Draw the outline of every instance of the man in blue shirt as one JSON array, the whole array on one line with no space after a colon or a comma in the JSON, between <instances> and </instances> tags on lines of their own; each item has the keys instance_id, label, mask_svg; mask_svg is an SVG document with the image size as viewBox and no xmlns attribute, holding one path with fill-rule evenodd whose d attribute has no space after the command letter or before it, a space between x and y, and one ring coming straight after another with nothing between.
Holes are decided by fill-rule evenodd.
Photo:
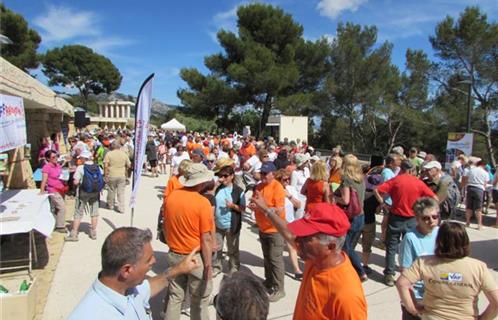
<instances>
[{"instance_id":1,"label":"man in blue shirt","mask_svg":"<svg viewBox=\"0 0 498 320\"><path fill-rule=\"evenodd\" d=\"M242 189L233 183L235 175L233 166L223 166L216 174L219 179L220 186L216 190L215 196L216 200L215 214L216 236L219 247L213 265L213 277L221 272L222 268L222 252L224 239L226 238L227 244L227 255L229 258L229 275L239 270L240 266L239 251L239 243L241 224L241 218L242 214L245 210L245 195Z\"/></svg>"},{"instance_id":2,"label":"man in blue shirt","mask_svg":"<svg viewBox=\"0 0 498 320\"><path fill-rule=\"evenodd\" d=\"M102 269L97 278L68 319L72 320L89 319L95 320L130 319L152 319L151 311L148 300L163 290L168 284L170 280L179 275L187 273L199 267L201 263L193 256L199 248L194 250L178 264L172 267L165 272L144 281L147 273L156 262L151 244L152 234L150 230L142 230L131 227L125 227L114 230L106 239L101 250L102 262Z\"/></svg>"},{"instance_id":3,"label":"man in blue shirt","mask_svg":"<svg viewBox=\"0 0 498 320\"><path fill-rule=\"evenodd\" d=\"M400 247L399 262L402 270L410 267L417 258L422 256L434 254L436 237L438 232L439 210L439 204L434 198L424 197L417 200L414 205L413 209L416 215L417 226L405 234ZM424 285L422 281L418 281L413 287L413 295L416 301L416 305L422 306L424 290ZM415 320L420 318L409 313L402 304L402 320Z\"/></svg>"}]
</instances>

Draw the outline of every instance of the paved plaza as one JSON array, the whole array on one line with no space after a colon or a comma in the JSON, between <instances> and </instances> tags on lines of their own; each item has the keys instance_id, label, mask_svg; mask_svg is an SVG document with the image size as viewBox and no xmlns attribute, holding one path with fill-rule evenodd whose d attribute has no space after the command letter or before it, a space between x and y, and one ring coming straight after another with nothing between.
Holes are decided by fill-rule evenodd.
<instances>
[{"instance_id":1,"label":"paved plaza","mask_svg":"<svg viewBox=\"0 0 498 320\"><path fill-rule=\"evenodd\" d=\"M43 319L52 320L65 319L77 304L95 279L100 269L100 250L105 237L115 228L130 225L131 212L127 207L125 215L105 209L100 209L100 217L98 229L98 237L96 241L90 239L84 232L89 229L89 217L84 217L79 237L79 242L65 243L48 297ZM398 295L395 287L387 287L382 282L382 273L384 257L384 251L375 248L371 260L371 267L375 270L368 281L363 284L368 305L369 319L377 319L388 320L401 318ZM158 211L162 201L162 193L167 181L166 175L162 175L158 178L142 177L135 216L133 225L140 228L150 228L155 235ZM490 227L491 219L494 215L494 211L484 218L487 225L482 231L467 229L472 242L472 256L484 260L493 271L494 276L498 280L498 229ZM252 227L253 219L248 215L243 224L241 233L240 250L242 270L249 271L262 278L264 274L263 267L263 259L256 228ZM290 263L286 257L287 275L285 279L286 298L271 304L268 319L291 319L300 283L292 278ZM167 269L166 256L167 246L155 239L153 245L157 261L150 274L161 272ZM151 300L154 319L161 319L160 313L164 291L161 295ZM215 286L213 293L217 292L222 276L220 275L214 279ZM210 307L210 319L216 319L216 314L214 308ZM130 189L129 185L126 190L126 199L129 200ZM483 307L484 296L480 300L480 311ZM189 319L184 314L181 319ZM361 244L356 248L361 251Z\"/></svg>"}]
</instances>

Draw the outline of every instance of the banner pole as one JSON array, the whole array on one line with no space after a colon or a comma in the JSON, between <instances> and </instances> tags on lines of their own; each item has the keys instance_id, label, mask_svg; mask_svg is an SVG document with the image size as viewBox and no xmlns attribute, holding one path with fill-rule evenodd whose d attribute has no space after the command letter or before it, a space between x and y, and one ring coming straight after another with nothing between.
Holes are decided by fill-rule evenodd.
<instances>
[{"instance_id":1,"label":"banner pole","mask_svg":"<svg viewBox=\"0 0 498 320\"><path fill-rule=\"evenodd\" d=\"M133 141L134 145L134 166L132 184L132 188L131 197L135 197L134 193L136 177L138 167L136 164L139 158L138 153L142 151L137 148L137 137L138 137L137 133L138 113L138 109L140 105L140 98L142 94L142 91L147 83L154 77L154 73L153 73L147 77L147 78L142 84L140 88L135 106L135 118L134 137ZM134 217L134 213L136 201L130 202L131 208L131 217L130 226L133 226ZM148 127L143 129L148 132ZM148 123L149 118L146 122ZM141 172L141 167L139 171ZM150 113L149 116L150 119Z\"/></svg>"}]
</instances>

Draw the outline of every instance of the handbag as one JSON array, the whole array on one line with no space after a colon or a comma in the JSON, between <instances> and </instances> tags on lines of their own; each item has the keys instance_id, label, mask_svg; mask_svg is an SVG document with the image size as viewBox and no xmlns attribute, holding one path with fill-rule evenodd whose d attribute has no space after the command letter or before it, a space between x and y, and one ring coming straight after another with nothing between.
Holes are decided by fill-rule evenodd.
<instances>
[{"instance_id":1,"label":"handbag","mask_svg":"<svg viewBox=\"0 0 498 320\"><path fill-rule=\"evenodd\" d=\"M342 207L345 212L347 216L350 220L359 215L362 211L362 206L359 200L359 197L357 192L354 188L350 187L349 186L350 192L350 200L348 205Z\"/></svg>"}]
</instances>

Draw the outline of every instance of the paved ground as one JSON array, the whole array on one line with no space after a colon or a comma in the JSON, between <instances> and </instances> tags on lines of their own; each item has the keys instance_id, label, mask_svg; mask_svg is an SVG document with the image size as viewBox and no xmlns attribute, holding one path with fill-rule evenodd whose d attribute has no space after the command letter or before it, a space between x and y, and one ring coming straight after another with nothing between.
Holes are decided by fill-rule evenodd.
<instances>
[{"instance_id":1,"label":"paved ground","mask_svg":"<svg viewBox=\"0 0 498 320\"><path fill-rule=\"evenodd\" d=\"M83 223L79 242L65 244L63 250L47 300L43 319L54 320L65 319L77 304L96 277L100 267L100 249L106 235L117 227L130 225L130 212L128 208L124 215L105 209L100 209L101 215L98 228L98 240L94 241L89 239L85 232L89 227L88 223ZM400 319L399 299L395 288L386 287L382 282L382 270L384 251L375 248L372 257L372 267L375 272L371 275L371 279L363 284L367 298L369 318L386 320L395 319ZM142 228L149 228L155 233L157 215L161 202L160 197L166 181L166 176L151 178L144 176L141 183L137 206L135 211L134 226ZM486 227L481 231L467 229L472 241L472 255L486 262L490 268L494 268L493 273L498 280L498 229ZM264 274L262 255L256 231L250 224L252 220L249 216L242 228L241 237L241 257L242 269L248 270L262 278ZM295 301L300 283L287 276L285 282L287 296L278 302L271 304L269 319L291 319ZM168 267L165 258L167 247L158 240L154 240L153 247L155 251L157 262L150 274L163 271ZM154 319L160 319L161 302L164 293L151 301ZM221 276L215 278L214 292L217 292ZM210 307L211 318L215 319L215 308ZM495 222L488 216L485 220L488 225ZM286 259L287 271L292 271ZM480 299L481 309L485 299ZM129 187L125 199L129 199ZM189 319L184 315L181 319Z\"/></svg>"}]
</instances>

